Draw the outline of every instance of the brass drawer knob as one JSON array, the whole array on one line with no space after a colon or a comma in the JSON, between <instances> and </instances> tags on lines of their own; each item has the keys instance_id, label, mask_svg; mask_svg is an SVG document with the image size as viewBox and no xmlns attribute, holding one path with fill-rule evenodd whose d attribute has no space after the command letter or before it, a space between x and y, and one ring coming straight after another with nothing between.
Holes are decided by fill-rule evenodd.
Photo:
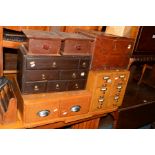
<instances>
[{"instance_id":1,"label":"brass drawer knob","mask_svg":"<svg viewBox=\"0 0 155 155\"><path fill-rule=\"evenodd\" d=\"M35 91L38 91L39 89L37 85L35 85L34 88Z\"/></svg>"},{"instance_id":2,"label":"brass drawer knob","mask_svg":"<svg viewBox=\"0 0 155 155\"><path fill-rule=\"evenodd\" d=\"M57 67L57 65L55 61L52 63L52 67L55 68Z\"/></svg>"},{"instance_id":3,"label":"brass drawer knob","mask_svg":"<svg viewBox=\"0 0 155 155\"><path fill-rule=\"evenodd\" d=\"M122 89L122 85L118 85L117 87L118 89Z\"/></svg>"},{"instance_id":4,"label":"brass drawer knob","mask_svg":"<svg viewBox=\"0 0 155 155\"><path fill-rule=\"evenodd\" d=\"M86 66L86 62L83 62L82 65L83 68L87 67Z\"/></svg>"},{"instance_id":5,"label":"brass drawer knob","mask_svg":"<svg viewBox=\"0 0 155 155\"><path fill-rule=\"evenodd\" d=\"M103 79L105 80L107 80L111 77L107 76L104 76Z\"/></svg>"},{"instance_id":6,"label":"brass drawer knob","mask_svg":"<svg viewBox=\"0 0 155 155\"><path fill-rule=\"evenodd\" d=\"M83 77L86 75L85 72L81 72L80 74L82 78Z\"/></svg>"},{"instance_id":7,"label":"brass drawer knob","mask_svg":"<svg viewBox=\"0 0 155 155\"><path fill-rule=\"evenodd\" d=\"M114 96L114 100L118 101L119 97L120 96L116 95Z\"/></svg>"},{"instance_id":8,"label":"brass drawer knob","mask_svg":"<svg viewBox=\"0 0 155 155\"><path fill-rule=\"evenodd\" d=\"M76 73L73 73L72 76L73 79L76 79Z\"/></svg>"},{"instance_id":9,"label":"brass drawer knob","mask_svg":"<svg viewBox=\"0 0 155 155\"><path fill-rule=\"evenodd\" d=\"M56 84L56 89L59 89L60 88L59 84Z\"/></svg>"},{"instance_id":10,"label":"brass drawer knob","mask_svg":"<svg viewBox=\"0 0 155 155\"><path fill-rule=\"evenodd\" d=\"M100 96L98 100L99 103L103 103L104 101L104 97L102 97Z\"/></svg>"},{"instance_id":11,"label":"brass drawer knob","mask_svg":"<svg viewBox=\"0 0 155 155\"><path fill-rule=\"evenodd\" d=\"M70 111L73 112L79 112L81 108L81 106L77 105L72 107L71 107Z\"/></svg>"},{"instance_id":12,"label":"brass drawer knob","mask_svg":"<svg viewBox=\"0 0 155 155\"><path fill-rule=\"evenodd\" d=\"M35 67L35 61L31 61L30 64L31 69L32 68Z\"/></svg>"},{"instance_id":13,"label":"brass drawer knob","mask_svg":"<svg viewBox=\"0 0 155 155\"><path fill-rule=\"evenodd\" d=\"M77 83L75 85L76 90L77 89L79 88L79 87Z\"/></svg>"},{"instance_id":14,"label":"brass drawer knob","mask_svg":"<svg viewBox=\"0 0 155 155\"><path fill-rule=\"evenodd\" d=\"M101 87L101 91L106 91L108 89L105 87Z\"/></svg>"},{"instance_id":15,"label":"brass drawer knob","mask_svg":"<svg viewBox=\"0 0 155 155\"><path fill-rule=\"evenodd\" d=\"M126 78L125 77L125 75L120 75L119 77L122 79Z\"/></svg>"},{"instance_id":16,"label":"brass drawer knob","mask_svg":"<svg viewBox=\"0 0 155 155\"><path fill-rule=\"evenodd\" d=\"M45 74L42 74L42 80L45 80L46 78Z\"/></svg>"},{"instance_id":17,"label":"brass drawer knob","mask_svg":"<svg viewBox=\"0 0 155 155\"><path fill-rule=\"evenodd\" d=\"M40 111L36 114L40 117L47 117L50 113L50 111L48 110L43 110L41 111Z\"/></svg>"},{"instance_id":18,"label":"brass drawer knob","mask_svg":"<svg viewBox=\"0 0 155 155\"><path fill-rule=\"evenodd\" d=\"M130 49L131 49L132 45L130 43L127 48Z\"/></svg>"},{"instance_id":19,"label":"brass drawer knob","mask_svg":"<svg viewBox=\"0 0 155 155\"><path fill-rule=\"evenodd\" d=\"M79 45L77 45L75 46L76 50L81 50L81 46Z\"/></svg>"}]
</instances>

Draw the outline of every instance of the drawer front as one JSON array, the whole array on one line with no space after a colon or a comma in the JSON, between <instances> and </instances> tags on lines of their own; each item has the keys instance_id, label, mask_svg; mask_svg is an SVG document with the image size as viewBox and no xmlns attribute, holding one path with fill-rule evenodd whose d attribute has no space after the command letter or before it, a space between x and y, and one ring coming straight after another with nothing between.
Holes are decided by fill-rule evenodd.
<instances>
[{"instance_id":1,"label":"drawer front","mask_svg":"<svg viewBox=\"0 0 155 155\"><path fill-rule=\"evenodd\" d=\"M76 96L76 93L74 97L73 96L63 99L64 100L60 102L60 115L61 117L72 116L76 115L83 114L87 113L89 111L90 103L90 96L86 95Z\"/></svg>"},{"instance_id":2,"label":"drawer front","mask_svg":"<svg viewBox=\"0 0 155 155\"><path fill-rule=\"evenodd\" d=\"M32 93L39 93L47 91L46 90L46 82L27 82L23 84L23 93L29 94Z\"/></svg>"},{"instance_id":3,"label":"drawer front","mask_svg":"<svg viewBox=\"0 0 155 155\"><path fill-rule=\"evenodd\" d=\"M24 122L27 123L37 122L40 121L51 120L51 119L59 117L59 102L57 101L46 101L45 99L45 102L38 103L36 102L29 105L26 105L24 108Z\"/></svg>"},{"instance_id":4,"label":"drawer front","mask_svg":"<svg viewBox=\"0 0 155 155\"><path fill-rule=\"evenodd\" d=\"M65 80L69 80L82 79L86 79L88 74L88 71L86 70L78 70L80 71L76 70L71 70L67 71L61 71L60 74L60 79Z\"/></svg>"},{"instance_id":5,"label":"drawer front","mask_svg":"<svg viewBox=\"0 0 155 155\"><path fill-rule=\"evenodd\" d=\"M133 42L132 41L124 40L119 40L115 41L115 43L113 51L115 54L122 54L123 55L128 54L128 55L132 52L133 48Z\"/></svg>"},{"instance_id":6,"label":"drawer front","mask_svg":"<svg viewBox=\"0 0 155 155\"><path fill-rule=\"evenodd\" d=\"M68 84L68 90L80 90L85 89L86 81L87 80L76 80L74 81L70 81Z\"/></svg>"},{"instance_id":7,"label":"drawer front","mask_svg":"<svg viewBox=\"0 0 155 155\"><path fill-rule=\"evenodd\" d=\"M44 70L32 70L34 71L30 70L26 70L28 71L25 71L25 76L24 76L26 81L35 81L50 80L58 80L59 78L59 71Z\"/></svg>"},{"instance_id":8,"label":"drawer front","mask_svg":"<svg viewBox=\"0 0 155 155\"><path fill-rule=\"evenodd\" d=\"M30 39L29 42L29 47L28 51L31 53L36 54L49 54L58 55L60 50L61 42L60 40L44 40L34 39Z\"/></svg>"},{"instance_id":9,"label":"drawer front","mask_svg":"<svg viewBox=\"0 0 155 155\"><path fill-rule=\"evenodd\" d=\"M64 56L65 55L91 55L91 41L85 40L66 40L65 43L63 51Z\"/></svg>"},{"instance_id":10,"label":"drawer front","mask_svg":"<svg viewBox=\"0 0 155 155\"><path fill-rule=\"evenodd\" d=\"M66 91L67 89L68 82L66 81L48 81L47 84L47 92L53 91L57 92L55 91Z\"/></svg>"},{"instance_id":11,"label":"drawer front","mask_svg":"<svg viewBox=\"0 0 155 155\"><path fill-rule=\"evenodd\" d=\"M42 70L46 69L44 70L48 69L51 69L52 64L51 59L50 57L39 57L41 58L35 57L27 57L26 68L30 70L44 69Z\"/></svg>"},{"instance_id":12,"label":"drawer front","mask_svg":"<svg viewBox=\"0 0 155 155\"><path fill-rule=\"evenodd\" d=\"M80 62L79 68L82 69L89 69L90 65L90 59L81 59Z\"/></svg>"}]
</instances>

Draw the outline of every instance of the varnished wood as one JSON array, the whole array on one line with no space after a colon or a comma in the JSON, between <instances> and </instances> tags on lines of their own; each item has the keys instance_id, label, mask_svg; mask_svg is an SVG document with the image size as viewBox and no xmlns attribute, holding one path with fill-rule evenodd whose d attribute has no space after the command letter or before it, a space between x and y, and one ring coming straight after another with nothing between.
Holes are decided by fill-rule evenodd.
<instances>
[{"instance_id":1,"label":"varnished wood","mask_svg":"<svg viewBox=\"0 0 155 155\"><path fill-rule=\"evenodd\" d=\"M3 44L2 40L3 38L3 28L4 27L0 26L0 76L4 75L3 74L3 48L2 50Z\"/></svg>"},{"instance_id":2,"label":"varnished wood","mask_svg":"<svg viewBox=\"0 0 155 155\"><path fill-rule=\"evenodd\" d=\"M21 44L23 44L23 41L22 43L20 42L16 42L3 40L3 47L9 48L18 49Z\"/></svg>"},{"instance_id":3,"label":"varnished wood","mask_svg":"<svg viewBox=\"0 0 155 155\"><path fill-rule=\"evenodd\" d=\"M72 129L97 129L99 126L100 118L95 118L97 119L94 119L80 123L73 125L72 124Z\"/></svg>"}]
</instances>

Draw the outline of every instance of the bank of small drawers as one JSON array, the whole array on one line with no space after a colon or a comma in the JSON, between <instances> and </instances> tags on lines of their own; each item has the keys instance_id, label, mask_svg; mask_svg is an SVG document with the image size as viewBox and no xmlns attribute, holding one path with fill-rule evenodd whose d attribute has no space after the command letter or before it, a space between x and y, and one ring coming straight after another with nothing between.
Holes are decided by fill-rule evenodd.
<instances>
[{"instance_id":1,"label":"bank of small drawers","mask_svg":"<svg viewBox=\"0 0 155 155\"><path fill-rule=\"evenodd\" d=\"M89 70L90 60L90 56L44 56L28 55L24 46L21 46L19 52L18 66L19 70L18 76L18 80L20 87L22 93L25 94L35 93L61 91L74 90L78 90L85 89L85 87Z\"/></svg>"},{"instance_id":2,"label":"bank of small drawers","mask_svg":"<svg viewBox=\"0 0 155 155\"><path fill-rule=\"evenodd\" d=\"M94 111L106 109L114 107L117 107L121 105L123 100L124 95L126 88L129 76L129 71L125 70L119 70L121 71L114 70L111 70L107 71L90 71L88 78L87 89L92 92L91 111ZM93 83L91 82L94 81Z\"/></svg>"}]
</instances>

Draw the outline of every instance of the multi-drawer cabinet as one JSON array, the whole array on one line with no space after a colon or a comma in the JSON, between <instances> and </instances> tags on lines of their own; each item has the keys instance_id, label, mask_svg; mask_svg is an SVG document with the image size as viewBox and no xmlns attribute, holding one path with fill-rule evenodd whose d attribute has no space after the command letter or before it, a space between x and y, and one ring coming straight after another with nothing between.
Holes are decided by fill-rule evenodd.
<instances>
[{"instance_id":1,"label":"multi-drawer cabinet","mask_svg":"<svg viewBox=\"0 0 155 155\"><path fill-rule=\"evenodd\" d=\"M88 113L89 111L91 95L91 93L85 90L81 90L83 91L71 91L67 92L51 93L39 94L27 95L23 95L23 101L24 101L20 107L20 111L23 117L24 124L25 123L32 123L45 121L49 121L53 119L64 118L66 117L79 115Z\"/></svg>"},{"instance_id":2,"label":"multi-drawer cabinet","mask_svg":"<svg viewBox=\"0 0 155 155\"><path fill-rule=\"evenodd\" d=\"M90 38L94 39L93 55L92 59L91 68L93 70L108 69L126 69L129 63L129 59L132 53L134 44L134 40L130 38L121 37L108 34L102 32L94 31L89 31L79 30L78 33L82 34L85 36L92 37Z\"/></svg>"},{"instance_id":3,"label":"multi-drawer cabinet","mask_svg":"<svg viewBox=\"0 0 155 155\"><path fill-rule=\"evenodd\" d=\"M92 98L91 102L90 111L96 111L111 108L120 106L122 103L128 80L129 76L129 71L125 70L108 70L110 71L105 70L103 71L90 71L89 73L88 80L87 84L86 89L92 92Z\"/></svg>"},{"instance_id":4,"label":"multi-drawer cabinet","mask_svg":"<svg viewBox=\"0 0 155 155\"><path fill-rule=\"evenodd\" d=\"M91 57L89 56L51 56L47 55L42 56L38 55L31 55L27 54L27 50L24 45L22 45L19 50L18 65L18 70L19 70L17 78L18 78L18 82L22 93L37 93L55 91L76 90L84 89L86 83L89 70L90 63Z\"/></svg>"}]
</instances>

